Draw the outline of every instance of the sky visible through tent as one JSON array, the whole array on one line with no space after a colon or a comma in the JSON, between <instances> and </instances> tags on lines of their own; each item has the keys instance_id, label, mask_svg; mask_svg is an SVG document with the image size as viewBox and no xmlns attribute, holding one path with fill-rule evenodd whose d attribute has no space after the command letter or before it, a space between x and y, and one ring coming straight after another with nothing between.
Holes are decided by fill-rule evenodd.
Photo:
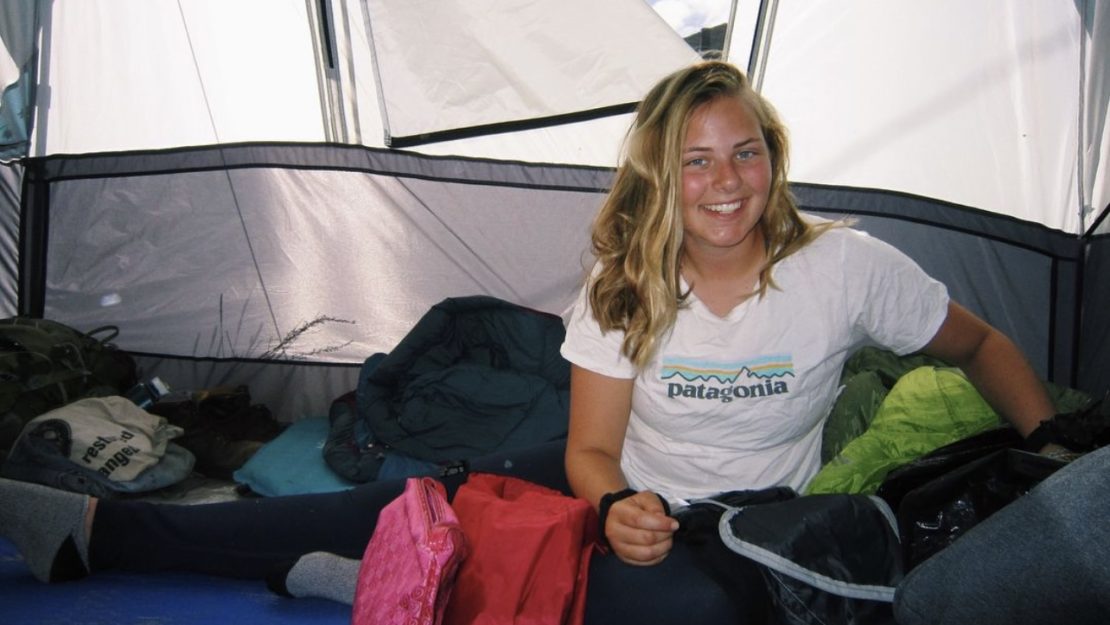
<instances>
[{"instance_id":1,"label":"sky visible through tent","mask_svg":"<svg viewBox=\"0 0 1110 625\"><path fill-rule=\"evenodd\" d=\"M674 30L684 37L699 31L704 27L714 26L728 22L731 0L645 0Z\"/></svg>"}]
</instances>

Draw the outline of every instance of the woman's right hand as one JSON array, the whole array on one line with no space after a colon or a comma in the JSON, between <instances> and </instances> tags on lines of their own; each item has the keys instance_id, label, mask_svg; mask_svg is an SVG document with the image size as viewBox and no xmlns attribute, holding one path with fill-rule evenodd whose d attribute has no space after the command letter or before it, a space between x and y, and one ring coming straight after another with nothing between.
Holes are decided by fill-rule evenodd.
<instances>
[{"instance_id":1,"label":"woman's right hand","mask_svg":"<svg viewBox=\"0 0 1110 625\"><path fill-rule=\"evenodd\" d=\"M620 559L628 564L644 566L656 564L664 559L672 548L674 532L678 529L678 521L666 515L665 509L658 495L649 491L644 491L614 502L608 511L604 531L611 548Z\"/></svg>"}]
</instances>

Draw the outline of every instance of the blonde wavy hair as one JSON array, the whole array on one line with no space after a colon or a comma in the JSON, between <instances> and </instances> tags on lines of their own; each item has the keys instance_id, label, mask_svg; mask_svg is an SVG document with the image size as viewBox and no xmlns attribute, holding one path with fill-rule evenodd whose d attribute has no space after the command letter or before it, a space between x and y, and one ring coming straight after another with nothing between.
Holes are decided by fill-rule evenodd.
<instances>
[{"instance_id":1,"label":"blonde wavy hair","mask_svg":"<svg viewBox=\"0 0 1110 625\"><path fill-rule=\"evenodd\" d=\"M772 177L767 206L759 223L767 249L767 261L760 273L758 295L762 298L768 287L777 288L770 273L774 265L806 245L832 224L814 225L803 220L787 185L788 151L787 131L771 104L751 88L745 74L728 63L708 60L670 74L650 90L640 105L626 140L624 157L611 189L592 226L592 249L599 265L590 280L588 294L593 313L603 331L618 330L624 333L622 352L640 369L653 357L662 336L670 330L688 294L680 292L680 263L683 239L682 208L682 152L690 116L700 106L719 97L739 97L757 118L770 154Z\"/></svg>"}]
</instances>

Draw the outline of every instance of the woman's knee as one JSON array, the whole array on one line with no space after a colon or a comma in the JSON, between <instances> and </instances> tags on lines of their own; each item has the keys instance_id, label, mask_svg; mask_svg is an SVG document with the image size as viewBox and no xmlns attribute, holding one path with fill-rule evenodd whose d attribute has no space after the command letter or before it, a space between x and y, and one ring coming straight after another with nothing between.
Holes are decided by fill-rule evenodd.
<instances>
[{"instance_id":1,"label":"woman's knee","mask_svg":"<svg viewBox=\"0 0 1110 625\"><path fill-rule=\"evenodd\" d=\"M750 594L727 589L700 565L695 554L685 544L677 543L671 553L659 564L646 567L630 565L620 561L615 555L595 555L591 563L587 584L586 625L633 623L639 625L684 623L725 623L746 622L746 615L762 613L766 599L765 589L754 564L749 571L746 563L738 563L744 582L738 585L743 589L749 580L755 582Z\"/></svg>"}]
</instances>

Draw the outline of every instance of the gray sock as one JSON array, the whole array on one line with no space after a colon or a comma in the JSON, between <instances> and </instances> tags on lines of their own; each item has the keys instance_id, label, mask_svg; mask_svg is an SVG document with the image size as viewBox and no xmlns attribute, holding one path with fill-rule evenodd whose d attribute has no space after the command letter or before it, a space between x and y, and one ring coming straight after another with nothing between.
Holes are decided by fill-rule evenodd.
<instances>
[{"instance_id":1,"label":"gray sock","mask_svg":"<svg viewBox=\"0 0 1110 625\"><path fill-rule=\"evenodd\" d=\"M89 496L32 483L0 478L0 535L9 539L16 545L34 576L44 582L80 577L88 572L88 548L85 533L85 522L89 501ZM74 560L71 553L75 549L80 562L63 563L59 561L59 568L69 569L51 574L60 553L64 551L62 559ZM83 571L72 570L83 567Z\"/></svg>"},{"instance_id":2,"label":"gray sock","mask_svg":"<svg viewBox=\"0 0 1110 625\"><path fill-rule=\"evenodd\" d=\"M322 598L353 605L360 564L360 560L342 557L331 553L321 552L313 552L301 556L287 574L285 581L285 588L293 597L311 597Z\"/></svg>"}]
</instances>

